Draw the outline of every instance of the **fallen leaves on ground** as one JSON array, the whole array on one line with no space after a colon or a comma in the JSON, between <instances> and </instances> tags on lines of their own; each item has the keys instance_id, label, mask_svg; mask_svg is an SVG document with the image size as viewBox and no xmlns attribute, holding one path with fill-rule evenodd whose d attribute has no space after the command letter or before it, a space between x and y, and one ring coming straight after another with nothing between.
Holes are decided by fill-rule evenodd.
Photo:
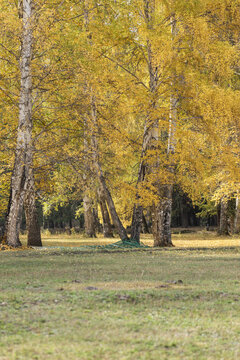
<instances>
[{"instance_id":1,"label":"fallen leaves on ground","mask_svg":"<svg viewBox=\"0 0 240 360\"><path fill-rule=\"evenodd\" d=\"M0 251L18 251L27 250L31 250L34 248L26 246L22 246L15 248L11 246L9 246L3 243L1 243L0 246Z\"/></svg>"}]
</instances>

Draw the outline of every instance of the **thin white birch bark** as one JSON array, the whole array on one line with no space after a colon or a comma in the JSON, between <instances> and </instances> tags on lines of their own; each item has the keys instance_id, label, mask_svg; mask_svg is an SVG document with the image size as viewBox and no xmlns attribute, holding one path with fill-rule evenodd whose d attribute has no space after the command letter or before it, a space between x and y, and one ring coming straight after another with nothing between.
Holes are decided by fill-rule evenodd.
<instances>
[{"instance_id":1,"label":"thin white birch bark","mask_svg":"<svg viewBox=\"0 0 240 360\"><path fill-rule=\"evenodd\" d=\"M86 87L88 90L91 98L90 103L91 108L89 116L90 121L89 126L87 123L87 128L92 129L91 140L93 159L93 164L94 168L100 187L100 191L104 196L108 206L112 221L120 237L123 241L128 239L127 233L117 213L115 205L108 186L105 178L99 158L99 149L97 140L96 135L98 131L97 126L97 118L96 99L92 87L86 83ZM88 31L89 25L89 7L88 0L84 0L85 9L84 10L84 18L85 30ZM89 44L92 44L91 34L88 34Z\"/></svg>"},{"instance_id":2,"label":"thin white birch bark","mask_svg":"<svg viewBox=\"0 0 240 360\"><path fill-rule=\"evenodd\" d=\"M159 200L153 207L153 226L154 246L172 246L170 225L171 225L172 192L172 185L168 184L164 185L158 180L157 179L155 185L158 192ZM152 119L151 116L146 116L146 120L142 146L142 159L148 149L155 149L157 152L159 140L159 119ZM158 67L154 66L151 41L147 39L147 55L149 79L149 89L153 99L157 89L159 81L158 76ZM170 103L169 128L167 150L167 155L174 151L176 119L177 111L175 97L171 95ZM132 222L132 227L131 236L134 240L139 241L142 218L142 207L136 203L134 207ZM154 25L155 7L155 2L150 0L144 0L144 11L146 23L149 30L152 30ZM151 169L141 160L139 170L137 188L140 182L144 181L146 171L154 171L154 167L159 169L161 165L157 156L155 164ZM175 36L175 31L176 21L172 22L172 36ZM154 109L157 106L155 101L157 100L151 100L150 107Z\"/></svg>"},{"instance_id":3,"label":"thin white birch bark","mask_svg":"<svg viewBox=\"0 0 240 360\"><path fill-rule=\"evenodd\" d=\"M94 95L92 95L91 102L91 113L93 132L91 137L92 141L93 160L96 173L99 183L100 187L100 191L104 196L108 206L112 221L122 241L130 240L128 238L127 232L122 223L119 217L112 197L105 178L100 161L99 156L99 151L98 144L96 136L97 130L97 117L96 100Z\"/></svg>"},{"instance_id":4,"label":"thin white birch bark","mask_svg":"<svg viewBox=\"0 0 240 360\"><path fill-rule=\"evenodd\" d=\"M170 182L169 184L159 185L159 193L160 199L159 203L155 205L154 234L154 246L173 246L171 238L171 224L172 202L172 196L173 186ZM178 99L175 88L176 85L175 80L177 72L173 71L172 75L170 100L169 119L168 139L167 150L167 154L169 163L168 168L170 174L174 174L174 165L171 158L175 151L176 141L175 135L177 123L177 111ZM174 42L175 38L177 34L177 23L174 13L170 19L171 23L172 41ZM175 52L173 50L173 55Z\"/></svg>"},{"instance_id":5,"label":"thin white birch bark","mask_svg":"<svg viewBox=\"0 0 240 360\"><path fill-rule=\"evenodd\" d=\"M237 196L236 199L235 211L234 224L234 233L238 234L240 231L240 205L239 196Z\"/></svg>"},{"instance_id":6,"label":"thin white birch bark","mask_svg":"<svg viewBox=\"0 0 240 360\"><path fill-rule=\"evenodd\" d=\"M32 74L31 69L33 36L32 32L33 18L33 0L23 0L18 4L21 8L22 22L22 41L20 63L20 67L21 85L19 103L19 120L17 132L17 141L15 153L15 160L11 183L11 195L6 233L8 245L15 247L22 245L19 240L19 214L21 210L23 202L27 197L29 206L28 211L28 219L30 222L35 212L35 194L33 168L32 130Z\"/></svg>"}]
</instances>

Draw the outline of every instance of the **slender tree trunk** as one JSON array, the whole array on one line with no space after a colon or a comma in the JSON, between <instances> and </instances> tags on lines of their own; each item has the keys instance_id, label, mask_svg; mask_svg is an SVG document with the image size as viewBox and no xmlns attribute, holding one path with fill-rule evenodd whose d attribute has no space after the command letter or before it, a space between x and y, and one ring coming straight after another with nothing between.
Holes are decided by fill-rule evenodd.
<instances>
[{"instance_id":1,"label":"slender tree trunk","mask_svg":"<svg viewBox=\"0 0 240 360\"><path fill-rule=\"evenodd\" d=\"M154 246L173 246L171 239L171 227L172 193L172 184L162 184L157 180L155 185L158 191L159 201L154 205L153 218L153 226ZM157 152L159 139L159 119L154 120L147 115L145 126L142 149L142 158L148 149L155 149ZM153 96L150 105L151 108L156 108L156 103L155 96L158 85L158 68L154 65L151 41L147 39L147 53L149 77L149 84L150 92ZM170 103L170 108L169 127L167 151L168 156L175 151L175 136L177 108L177 99L171 94ZM135 204L133 212L131 238L136 241L140 241L140 233L142 218L142 208L137 204ZM154 1L148 0L144 0L144 13L149 31L153 29L155 13ZM140 182L144 181L146 169L146 164L141 160L139 171L138 178L137 187ZM172 27L172 36L175 37L176 33L176 23L175 18L171 19ZM158 159L153 167L159 167L160 165ZM173 168L170 164L169 172L173 172ZM146 171L151 171L154 169L149 169Z\"/></svg>"},{"instance_id":2,"label":"slender tree trunk","mask_svg":"<svg viewBox=\"0 0 240 360\"><path fill-rule=\"evenodd\" d=\"M152 149L157 147L158 137L158 119L154 120L147 114L145 122L143 138L140 163L137 182L136 189L137 187L136 203L134 204L132 220L131 229L131 239L137 242L140 242L140 235L142 223L142 218L143 210L142 206L138 204L140 196L138 193L139 184L143 182L147 171L151 171L147 166L144 160L147 150ZM156 89L158 80L158 67L153 67L152 51L151 42L147 39L147 55L148 61L149 83L150 94L154 96ZM145 17L147 24L149 30L152 29L154 14L154 6L153 1L144 0L144 9ZM156 108L155 100L150 99L150 108Z\"/></svg>"},{"instance_id":3,"label":"slender tree trunk","mask_svg":"<svg viewBox=\"0 0 240 360\"><path fill-rule=\"evenodd\" d=\"M19 121L17 133L17 142L15 154L15 160L11 183L11 201L9 209L9 213L7 223L7 243L11 246L16 247L21 245L18 234L19 228L19 213L21 210L22 199L26 190L26 179L28 179L29 174L29 170L32 166L32 102L31 94L32 90L31 62L32 54L32 21L33 5L32 0L22 0L21 4L22 8L22 14L23 18L22 23L22 41L20 67L21 81L21 85L19 105Z\"/></svg>"},{"instance_id":4,"label":"slender tree trunk","mask_svg":"<svg viewBox=\"0 0 240 360\"><path fill-rule=\"evenodd\" d=\"M93 94L91 101L91 108L92 112L91 116L93 123L93 133L91 139L92 139L92 143L93 159L98 180L99 181L100 191L104 196L108 206L112 221L122 241L128 240L127 232L122 223L117 213L116 208L109 189L106 182L102 169L99 158L99 152L97 140L96 135L98 132L97 123L97 119L96 100Z\"/></svg>"},{"instance_id":5,"label":"slender tree trunk","mask_svg":"<svg viewBox=\"0 0 240 360\"><path fill-rule=\"evenodd\" d=\"M140 243L140 236L142 224L143 210L142 206L137 203L140 197L138 193L137 193L136 198L136 202L134 205L132 218L131 231L131 240ZM145 172L145 165L143 162L143 157L145 153L147 146L148 142L144 141L143 140L141 159L138 176L137 185L137 190L138 192L138 186L143 180L144 182ZM146 127L145 125L144 138L145 139L146 139L147 131L146 132Z\"/></svg>"},{"instance_id":6,"label":"slender tree trunk","mask_svg":"<svg viewBox=\"0 0 240 360\"><path fill-rule=\"evenodd\" d=\"M96 238L95 221L93 213L93 203L91 199L86 195L85 195L83 199L84 217L85 229L85 233L87 237L94 238L92 237Z\"/></svg>"},{"instance_id":7,"label":"slender tree trunk","mask_svg":"<svg viewBox=\"0 0 240 360\"><path fill-rule=\"evenodd\" d=\"M140 196L138 193L138 188L140 184L144 181L146 173L146 165L143 159L145 155L150 143L152 139L152 136L151 131L149 131L148 121L146 119L145 124L143 138L141 154L138 176L136 188L137 192L136 197L136 202L134 205L132 218L131 229L131 240L140 243L140 235L141 231L143 214L143 210L142 206L138 204L138 203Z\"/></svg>"},{"instance_id":8,"label":"slender tree trunk","mask_svg":"<svg viewBox=\"0 0 240 360\"><path fill-rule=\"evenodd\" d=\"M89 139L91 136L89 128L89 120L87 114L84 117L84 172L83 176L84 184L84 194L83 198L84 218L84 227L86 236L92 238L96 238L96 233L95 220L93 212L93 201L89 195L89 191L92 187L91 178L91 169L92 161L90 145L89 143L90 141ZM87 95L87 84L86 86L85 91Z\"/></svg>"},{"instance_id":9,"label":"slender tree trunk","mask_svg":"<svg viewBox=\"0 0 240 360\"><path fill-rule=\"evenodd\" d=\"M239 196L237 196L236 199L235 213L234 224L234 233L236 234L240 233L240 211L239 200Z\"/></svg>"},{"instance_id":10,"label":"slender tree trunk","mask_svg":"<svg viewBox=\"0 0 240 360\"><path fill-rule=\"evenodd\" d=\"M159 197L160 199L159 203L155 206L155 210L154 214L155 218L155 227L154 246L164 247L165 246L173 246L171 238L171 221L172 205L173 187L171 183L163 185L159 183L158 186ZM170 159L175 150L175 135L177 115L177 99L171 95L170 104L170 118L169 123L168 146L167 152L169 159L170 163L168 169L170 174L174 174L174 169Z\"/></svg>"},{"instance_id":11,"label":"slender tree trunk","mask_svg":"<svg viewBox=\"0 0 240 360\"><path fill-rule=\"evenodd\" d=\"M99 153L98 144L96 136L98 132L97 120L96 99L93 92L93 89L86 84L86 89L87 87L91 96L91 109L88 121L91 120L92 130L91 139L92 147L93 163L95 168L97 179L98 179L101 193L103 193L108 206L109 211L112 219L112 221L117 230L120 237L123 241L128 239L127 233L118 215L109 189L106 182L102 169L99 158ZM89 4L88 0L84 0L84 22L85 30L88 34L89 44L92 45L92 37L89 31Z\"/></svg>"},{"instance_id":12,"label":"slender tree trunk","mask_svg":"<svg viewBox=\"0 0 240 360\"><path fill-rule=\"evenodd\" d=\"M112 228L110 220L110 218L106 202L105 197L100 195L99 197L99 201L102 215L103 223L103 234L105 238L114 238Z\"/></svg>"},{"instance_id":13,"label":"slender tree trunk","mask_svg":"<svg viewBox=\"0 0 240 360\"><path fill-rule=\"evenodd\" d=\"M228 217L228 201L223 198L222 197L220 204L220 217L218 233L220 235L229 235Z\"/></svg>"},{"instance_id":14,"label":"slender tree trunk","mask_svg":"<svg viewBox=\"0 0 240 360\"><path fill-rule=\"evenodd\" d=\"M91 182L89 176L91 172L90 166L89 147L87 138L88 130L87 120L85 118L85 130L84 139L85 161L85 171L83 175L85 186L83 199L84 217L84 225L85 233L87 237L96 238L96 228L95 217L93 211L93 200L90 198L89 193L89 188L91 188Z\"/></svg>"},{"instance_id":15,"label":"slender tree trunk","mask_svg":"<svg viewBox=\"0 0 240 360\"><path fill-rule=\"evenodd\" d=\"M173 246L171 238L171 224L172 202L173 187L170 179L170 184L158 184L158 190L160 199L159 203L155 207L155 222L155 227L154 246ZM174 165L171 160L171 156L175 151L175 136L177 121L177 109L178 99L175 93L175 78L176 74L174 72L172 83L171 82L172 92L170 98L169 126L168 137L168 141L167 152L169 163L168 168L169 174L174 174ZM177 33L177 29L175 15L172 15L171 20L171 24L172 38L174 39Z\"/></svg>"},{"instance_id":16,"label":"slender tree trunk","mask_svg":"<svg viewBox=\"0 0 240 360\"><path fill-rule=\"evenodd\" d=\"M97 164L98 168L98 176L101 188L103 192L108 206L112 221L122 241L127 241L128 237L127 232L122 223L117 213L113 199L107 185L101 169L100 164Z\"/></svg>"}]
</instances>

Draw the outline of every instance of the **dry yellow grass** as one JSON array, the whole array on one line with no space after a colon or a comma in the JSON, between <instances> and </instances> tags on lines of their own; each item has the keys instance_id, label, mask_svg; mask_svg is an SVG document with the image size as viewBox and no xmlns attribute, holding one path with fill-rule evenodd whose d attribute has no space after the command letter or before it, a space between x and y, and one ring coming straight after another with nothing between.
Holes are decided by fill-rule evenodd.
<instances>
[{"instance_id":1,"label":"dry yellow grass","mask_svg":"<svg viewBox=\"0 0 240 360\"><path fill-rule=\"evenodd\" d=\"M24 245L21 247L15 248L11 246L9 246L5 244L0 244L0 251L16 251L21 250L21 251L26 250L30 250L33 248L29 247L28 247Z\"/></svg>"},{"instance_id":2,"label":"dry yellow grass","mask_svg":"<svg viewBox=\"0 0 240 360\"><path fill-rule=\"evenodd\" d=\"M173 234L173 244L178 248L207 248L236 247L240 246L240 236L226 237L220 237L214 232L209 232L202 230L200 231L191 233L183 234ZM96 239L85 238L81 235L67 235L63 234L55 235L43 234L42 236L43 246L54 246L73 247L97 245L107 245L119 241L119 238L108 239L104 238L100 235ZM153 240L152 235L143 234L141 240L144 244L149 246L153 246ZM22 236L21 239L23 245L26 245L26 236Z\"/></svg>"},{"instance_id":3,"label":"dry yellow grass","mask_svg":"<svg viewBox=\"0 0 240 360\"><path fill-rule=\"evenodd\" d=\"M223 239L209 240L177 240L173 241L173 242L176 247L187 248L211 248L230 247L235 247L240 246L240 239L226 238L228 239L224 238Z\"/></svg>"},{"instance_id":4,"label":"dry yellow grass","mask_svg":"<svg viewBox=\"0 0 240 360\"><path fill-rule=\"evenodd\" d=\"M183 289L187 287L184 285L173 282L166 283L162 282L156 283L156 281L137 280L135 281L120 281L122 282L117 281L99 282L95 282L93 289L92 287L92 283L87 284L83 283L74 282L70 284L65 285L64 288L69 291L77 291L89 289L90 290L100 290L98 291L105 290L135 290L158 289L176 289L180 288Z\"/></svg>"}]
</instances>

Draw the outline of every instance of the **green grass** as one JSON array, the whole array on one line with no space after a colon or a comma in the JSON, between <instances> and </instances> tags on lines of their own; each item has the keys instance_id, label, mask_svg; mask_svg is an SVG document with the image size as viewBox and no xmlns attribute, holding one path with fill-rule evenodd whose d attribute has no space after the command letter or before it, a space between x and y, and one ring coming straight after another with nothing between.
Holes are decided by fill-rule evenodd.
<instances>
[{"instance_id":1,"label":"green grass","mask_svg":"<svg viewBox=\"0 0 240 360\"><path fill-rule=\"evenodd\" d=\"M0 252L0 360L44 359L69 359L114 359L145 360L156 359L213 359L240 359L240 321L239 317L240 297L240 249L217 248L196 250L176 248L156 251L149 249L135 252L107 253L82 253L77 249L67 249L61 250L34 250L15 252Z\"/></svg>"}]
</instances>

